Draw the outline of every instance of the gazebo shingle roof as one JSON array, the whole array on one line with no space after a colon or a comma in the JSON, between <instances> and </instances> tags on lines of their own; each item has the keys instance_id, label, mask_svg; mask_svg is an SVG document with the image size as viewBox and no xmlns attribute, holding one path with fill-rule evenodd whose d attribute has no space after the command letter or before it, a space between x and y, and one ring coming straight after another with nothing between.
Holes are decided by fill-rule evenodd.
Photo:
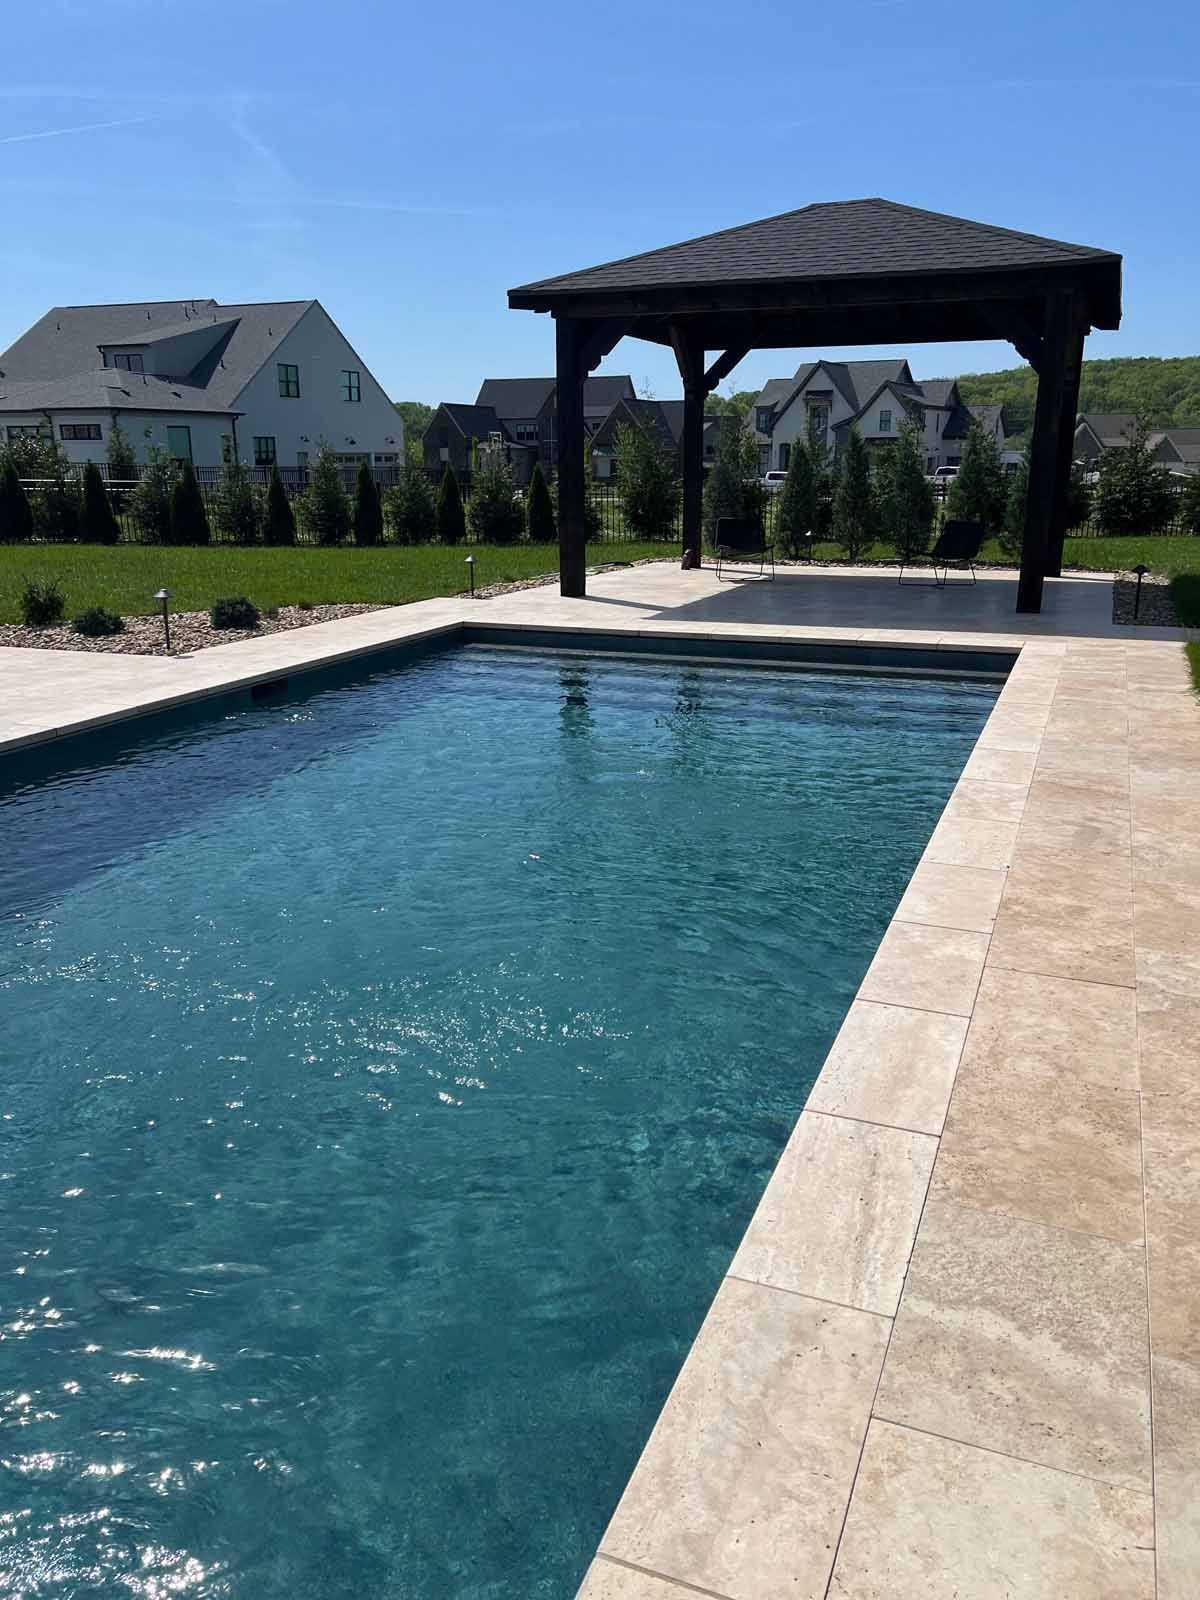
<instances>
[{"instance_id":1,"label":"gazebo shingle roof","mask_svg":"<svg viewBox=\"0 0 1200 1600\"><path fill-rule=\"evenodd\" d=\"M961 272L1076 265L1120 259L1110 252L919 209L880 198L813 204L797 210L579 271L529 283L510 292L518 297L689 285L817 279L833 277Z\"/></svg>"}]
</instances>

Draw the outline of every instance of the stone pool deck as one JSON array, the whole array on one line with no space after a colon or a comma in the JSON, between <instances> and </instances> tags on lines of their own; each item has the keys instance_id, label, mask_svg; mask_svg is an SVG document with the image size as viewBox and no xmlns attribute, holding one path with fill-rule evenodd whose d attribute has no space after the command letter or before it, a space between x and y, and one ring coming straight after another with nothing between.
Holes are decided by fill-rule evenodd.
<instances>
[{"instance_id":1,"label":"stone pool deck","mask_svg":"<svg viewBox=\"0 0 1200 1600\"><path fill-rule=\"evenodd\" d=\"M806 572L726 583L661 564L596 577L587 600L563 601L551 587L480 602L437 600L172 659L0 650L0 750L477 622L511 627L677 637L889 644L958 653L1007 647L1021 652L897 911L579 1591L586 1600L821 1600L1188 1600L1200 1592L1200 823L1200 716L1177 631L1113 627L1106 579L1051 580L1040 618L1014 615L1014 579L989 574L976 588L897 589L893 574Z\"/></svg>"}]
</instances>

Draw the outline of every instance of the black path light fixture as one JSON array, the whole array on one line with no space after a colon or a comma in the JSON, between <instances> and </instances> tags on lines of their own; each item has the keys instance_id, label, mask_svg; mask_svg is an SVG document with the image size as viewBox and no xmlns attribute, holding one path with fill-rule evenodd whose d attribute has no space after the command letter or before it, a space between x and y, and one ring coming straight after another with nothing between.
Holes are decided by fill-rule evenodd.
<instances>
[{"instance_id":1,"label":"black path light fixture","mask_svg":"<svg viewBox=\"0 0 1200 1600\"><path fill-rule=\"evenodd\" d=\"M165 642L165 653L169 654L171 649L170 634L169 609L170 591L164 588L156 592L154 597L159 603L164 628Z\"/></svg>"},{"instance_id":2,"label":"black path light fixture","mask_svg":"<svg viewBox=\"0 0 1200 1600\"><path fill-rule=\"evenodd\" d=\"M466 564L468 568L470 589L470 598L475 598L475 569L476 559L473 554L466 557Z\"/></svg>"},{"instance_id":3,"label":"black path light fixture","mask_svg":"<svg viewBox=\"0 0 1200 1600\"><path fill-rule=\"evenodd\" d=\"M1137 581L1135 593L1134 614L1134 620L1137 621L1139 614L1143 578L1149 573L1150 569L1146 564L1138 564L1134 569Z\"/></svg>"}]
</instances>

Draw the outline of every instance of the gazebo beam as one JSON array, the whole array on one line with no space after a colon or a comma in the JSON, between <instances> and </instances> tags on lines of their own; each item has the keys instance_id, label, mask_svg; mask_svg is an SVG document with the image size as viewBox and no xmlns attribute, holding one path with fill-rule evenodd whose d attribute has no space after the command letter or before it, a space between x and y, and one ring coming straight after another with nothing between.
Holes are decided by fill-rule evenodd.
<instances>
[{"instance_id":1,"label":"gazebo beam","mask_svg":"<svg viewBox=\"0 0 1200 1600\"><path fill-rule=\"evenodd\" d=\"M749 352L750 344L728 347L704 374L706 392L711 393L734 369Z\"/></svg>"}]
</instances>

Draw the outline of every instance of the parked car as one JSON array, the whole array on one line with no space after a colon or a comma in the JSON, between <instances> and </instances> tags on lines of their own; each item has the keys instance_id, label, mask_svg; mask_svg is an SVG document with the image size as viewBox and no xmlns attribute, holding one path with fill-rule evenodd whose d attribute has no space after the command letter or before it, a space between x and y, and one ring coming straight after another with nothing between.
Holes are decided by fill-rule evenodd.
<instances>
[{"instance_id":1,"label":"parked car","mask_svg":"<svg viewBox=\"0 0 1200 1600\"><path fill-rule=\"evenodd\" d=\"M787 475L786 471L780 470L770 470L762 475L760 482L761 487L768 493L777 493L783 488Z\"/></svg>"},{"instance_id":2,"label":"parked car","mask_svg":"<svg viewBox=\"0 0 1200 1600\"><path fill-rule=\"evenodd\" d=\"M956 465L945 465L937 468L931 476L931 481L935 483L949 484L958 476L960 468Z\"/></svg>"}]
</instances>

